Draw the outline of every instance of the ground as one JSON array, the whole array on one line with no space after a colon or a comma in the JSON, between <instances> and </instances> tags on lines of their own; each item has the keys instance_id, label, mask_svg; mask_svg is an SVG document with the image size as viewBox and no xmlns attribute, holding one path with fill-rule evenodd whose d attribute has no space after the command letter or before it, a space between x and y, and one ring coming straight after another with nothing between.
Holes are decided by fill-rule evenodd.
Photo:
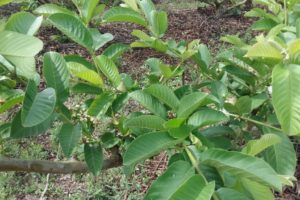
<instances>
[{"instance_id":1,"label":"ground","mask_svg":"<svg viewBox=\"0 0 300 200\"><path fill-rule=\"evenodd\" d=\"M50 175L18 173L0 173L0 200L7 199L33 200L42 198L47 199L89 199L112 200L140 200L151 183L165 168L167 162L168 154L165 152L150 160L146 161L143 165L138 166L134 175L128 178L123 175L121 168L113 169L104 172L98 177L94 177L90 175ZM167 1L158 6L168 9L169 23L169 30L164 38L173 38L178 41L183 40L190 41L196 39L200 39L202 43L207 44L214 53L218 52L227 47L219 40L221 36L228 34L238 34L247 40L251 36L248 29L253 21L241 16L233 16L219 15L215 9L211 8L201 8L202 4L190 0L184 3L175 2L171 3ZM47 159L52 160L60 157L61 153L55 141L55 136L58 130L51 130L49 133L30 140L12 141L5 145L10 147L6 153L15 157L35 159ZM146 70L143 65L144 62L147 58L154 57L160 58L166 62L171 63L175 61L161 54L149 49L135 49L125 54L120 64L120 70L131 74L134 79L139 79ZM59 41L55 36L59 32L51 27L48 26L40 30L38 37L43 40L45 47L42 53L49 51L55 51L65 54L77 54L88 57L84 49L68 41ZM129 44L135 40L130 34L133 29L140 28L135 25L124 23L116 23L105 25L100 27L101 32L105 33L108 32L113 34L115 38L113 42L120 42ZM299 192L298 183L294 188L288 188L282 196L277 199L300 199L297 195ZM16 12L16 7L10 6L5 9L0 10L2 16L8 15L12 12ZM38 59L38 69L41 73L41 56ZM299 172L296 177L300 178Z\"/></svg>"}]
</instances>

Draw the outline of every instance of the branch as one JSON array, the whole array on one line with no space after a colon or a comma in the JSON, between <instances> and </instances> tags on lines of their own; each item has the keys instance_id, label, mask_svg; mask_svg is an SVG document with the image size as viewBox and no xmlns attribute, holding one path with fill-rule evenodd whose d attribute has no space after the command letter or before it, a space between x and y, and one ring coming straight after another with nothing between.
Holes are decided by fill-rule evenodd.
<instances>
[{"instance_id":1,"label":"branch","mask_svg":"<svg viewBox=\"0 0 300 200\"><path fill-rule=\"evenodd\" d=\"M75 161L57 161L35 160L25 160L9 158L4 157L0 157L0 172L14 171L18 172L22 171L23 172L27 172L48 173L59 174L82 173L87 173L88 171L87 165L83 162ZM109 158L111 159L104 160L102 171L111 168L118 167L122 165L122 159L121 157L118 153L117 155L113 155Z\"/></svg>"}]
</instances>

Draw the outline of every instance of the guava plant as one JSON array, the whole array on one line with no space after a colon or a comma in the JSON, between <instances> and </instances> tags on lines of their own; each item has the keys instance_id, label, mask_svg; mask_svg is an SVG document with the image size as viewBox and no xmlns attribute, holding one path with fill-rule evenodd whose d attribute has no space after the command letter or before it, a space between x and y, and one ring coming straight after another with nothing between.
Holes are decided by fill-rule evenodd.
<instances>
[{"instance_id":1,"label":"guava plant","mask_svg":"<svg viewBox=\"0 0 300 200\"><path fill-rule=\"evenodd\" d=\"M8 112L10 108L20 105L12 115L12 120L1 124L2 141L35 136L44 133L53 126L59 126L58 141L67 160L74 154L76 147L83 146L86 165L80 162L60 162L56 165L50 162L38 161L31 162L22 168L19 161L1 156L0 169L61 173L84 172L88 169L97 176L102 169L123 165L125 175L131 175L137 164L165 150L170 155L168 166L164 173L155 180L145 195L148 200L217 199L221 200L244 199L266 200L275 199L274 191L281 192L285 186L293 186L296 163L296 153L288 135L298 136L300 132L299 90L297 86L299 82L299 20L289 20L289 24L280 24L248 44L235 36L223 37L224 41L232 43L234 47L222 52L213 60L208 48L198 40L188 42L163 39L168 27L167 13L156 9L151 0L123 0L123 4L104 11L102 5L98 5L98 1L73 1L77 11L72 11L55 4L44 4L33 12L43 16L46 22L56 28L68 38L84 48L89 54L89 58L84 58L78 55L63 55L56 52L46 52L43 56L42 78L47 84L41 87L39 76L35 71L34 57L42 50L42 42L33 36L38 30L43 18L24 12L14 14L8 19L0 33L1 104L0 113ZM156 58L149 58L144 64L149 67L149 72L142 82L133 81L129 74L120 74L116 61L130 48L150 48L170 56L178 63L174 66L166 64ZM139 39L129 46L117 43L107 45L114 37L108 33L103 34L93 25L115 22L130 22L142 26L143 30L135 30L131 33ZM184 77L191 70L196 71L197 77L186 82ZM71 107L70 103L76 96L82 99L79 106ZM136 102L137 108L128 112L124 112L125 106ZM298 16L297 11L290 10L292 17ZM104 161L105 153L110 151L108 159Z\"/></svg>"}]
</instances>

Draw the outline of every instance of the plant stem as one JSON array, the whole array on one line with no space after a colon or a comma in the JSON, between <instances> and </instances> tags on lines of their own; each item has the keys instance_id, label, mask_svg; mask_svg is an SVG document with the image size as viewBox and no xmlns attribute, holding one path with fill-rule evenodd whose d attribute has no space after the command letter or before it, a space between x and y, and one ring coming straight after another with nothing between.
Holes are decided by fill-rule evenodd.
<instances>
[{"instance_id":1,"label":"plant stem","mask_svg":"<svg viewBox=\"0 0 300 200\"><path fill-rule=\"evenodd\" d=\"M272 125L261 122L258 121L253 119L249 118L234 114L229 113L229 116L235 117L246 121L252 122L252 123L267 127L281 132L283 131L279 128L272 126Z\"/></svg>"}]
</instances>

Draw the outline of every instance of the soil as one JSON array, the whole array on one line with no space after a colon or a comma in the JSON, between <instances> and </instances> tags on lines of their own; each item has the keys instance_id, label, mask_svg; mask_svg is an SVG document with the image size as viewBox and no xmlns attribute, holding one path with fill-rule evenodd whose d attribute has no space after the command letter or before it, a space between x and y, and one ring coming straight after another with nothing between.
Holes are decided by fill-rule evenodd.
<instances>
[{"instance_id":1,"label":"soil","mask_svg":"<svg viewBox=\"0 0 300 200\"><path fill-rule=\"evenodd\" d=\"M223 46L219 39L226 34L237 34L243 36L247 33L247 29L251 26L252 21L241 16L219 16L214 9L188 9L190 10L169 11L169 29L164 39L172 38L178 41L182 40L191 41L195 39L200 39L202 43L207 44L215 52L219 51L219 48ZM139 79L146 70L143 66L144 61L151 57L159 58L168 63L172 63L177 62L168 57L153 50L149 49L135 49L125 54L120 64L120 70L127 73L131 74L133 79ZM81 47L68 40L61 42L54 38L55 35L60 35L58 31L48 26L41 29L38 36L44 43L45 47L41 55L45 52L54 51L64 54L79 54L89 59L88 53ZM102 26L100 30L103 34L108 32L114 35L114 40L111 42L120 42L128 44L136 40L130 33L135 29L143 29L139 26L127 23L114 23ZM149 184L141 186L145 193L151 182L158 176L157 171L161 172L165 169L167 162L167 157L164 153L145 163L144 169L150 178ZM73 183L72 177L68 176L54 176L57 177L55 181L57 185L62 185L66 190L69 188L83 188L82 183ZM299 193L299 183L293 188L287 188L282 195L278 195L278 199L287 200L300 200ZM7 16L19 9L17 6L9 5L6 9L0 8L0 15ZM42 60L40 55L37 64L38 71L41 73ZM295 147L299 153L299 157L298 162L300 162L300 144ZM300 181L300 168L299 165L296 176ZM45 143L45 149L51 151L49 144ZM49 152L49 159L53 159L54 155ZM140 173L139 170L135 172L138 177ZM127 200L126 195L122 199ZM28 199L35 199L33 198L25 198Z\"/></svg>"}]
</instances>

